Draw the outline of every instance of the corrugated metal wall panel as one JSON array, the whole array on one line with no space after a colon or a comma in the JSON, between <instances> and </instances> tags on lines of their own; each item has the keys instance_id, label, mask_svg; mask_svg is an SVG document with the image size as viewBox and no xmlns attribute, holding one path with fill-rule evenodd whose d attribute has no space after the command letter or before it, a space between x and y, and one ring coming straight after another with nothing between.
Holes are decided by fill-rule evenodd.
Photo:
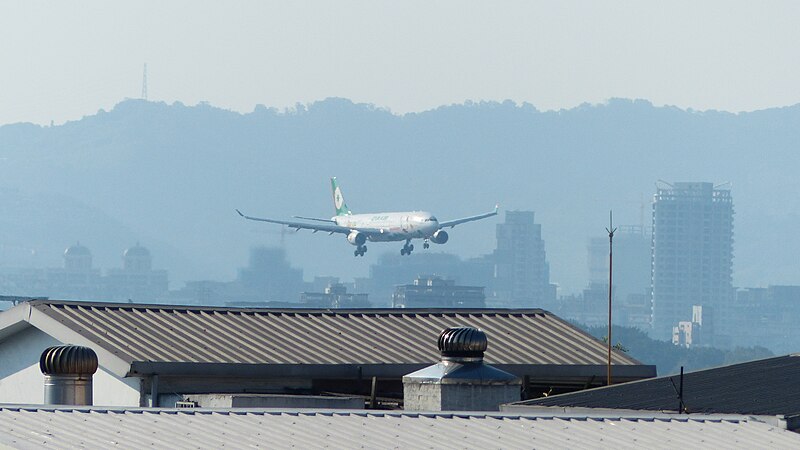
<instances>
[{"instance_id":1,"label":"corrugated metal wall panel","mask_svg":"<svg viewBox=\"0 0 800 450\"><path fill-rule=\"evenodd\" d=\"M797 381L800 377L800 355L788 355L692 372L684 374L683 402L690 412L703 413L774 414L794 415L800 413L800 388ZM673 375L547 397L518 402L519 406L535 406L611 408L638 410L679 410L677 391L681 381L679 375Z\"/></svg>"}]
</instances>

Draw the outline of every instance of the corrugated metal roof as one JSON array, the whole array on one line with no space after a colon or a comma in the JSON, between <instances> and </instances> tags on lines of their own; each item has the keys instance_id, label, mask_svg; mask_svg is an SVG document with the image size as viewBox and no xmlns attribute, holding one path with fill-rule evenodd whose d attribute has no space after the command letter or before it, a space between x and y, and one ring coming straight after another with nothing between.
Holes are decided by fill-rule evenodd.
<instances>
[{"instance_id":1,"label":"corrugated metal roof","mask_svg":"<svg viewBox=\"0 0 800 450\"><path fill-rule=\"evenodd\" d=\"M688 412L782 415L800 414L800 355L790 355L686 373L683 378L683 401ZM514 411L520 411L518 407L537 406L578 407L673 411L679 411L678 391L680 387L680 375L673 375L547 397L518 402L511 405Z\"/></svg>"},{"instance_id":2,"label":"corrugated metal roof","mask_svg":"<svg viewBox=\"0 0 800 450\"><path fill-rule=\"evenodd\" d=\"M604 344L549 312L537 309L520 310L374 309L348 310L291 310L195 307L48 301L33 301L32 307L125 361L274 364L429 364L439 359L436 343L439 334L445 327L470 326L484 329L490 343L484 359L491 364L605 365L606 349ZM642 364L622 352L613 352L613 364L630 366Z\"/></svg>"},{"instance_id":3,"label":"corrugated metal roof","mask_svg":"<svg viewBox=\"0 0 800 450\"><path fill-rule=\"evenodd\" d=\"M800 435L747 417L668 417L534 416L469 413L413 413L356 411L193 410L63 408L0 406L0 444L15 448L66 447L110 448L220 448L225 447L316 448L638 448L800 448Z\"/></svg>"}]
</instances>

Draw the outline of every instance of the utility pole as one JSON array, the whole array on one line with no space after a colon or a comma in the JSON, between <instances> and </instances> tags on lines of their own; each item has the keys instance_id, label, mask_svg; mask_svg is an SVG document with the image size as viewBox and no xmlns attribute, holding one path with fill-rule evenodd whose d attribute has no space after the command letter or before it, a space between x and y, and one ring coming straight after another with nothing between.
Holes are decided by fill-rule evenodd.
<instances>
[{"instance_id":1,"label":"utility pole","mask_svg":"<svg viewBox=\"0 0 800 450\"><path fill-rule=\"evenodd\" d=\"M608 233L609 239L609 274L608 297L608 323L607 346L607 386L612 384L611 368L612 362L611 358L612 350L612 292L613 270L613 237L616 230L613 226L613 212L609 211L609 227L605 229Z\"/></svg>"},{"instance_id":2,"label":"utility pole","mask_svg":"<svg viewBox=\"0 0 800 450\"><path fill-rule=\"evenodd\" d=\"M147 63L144 63L143 74L142 88L141 97L144 100L148 100L147 78Z\"/></svg>"}]
</instances>

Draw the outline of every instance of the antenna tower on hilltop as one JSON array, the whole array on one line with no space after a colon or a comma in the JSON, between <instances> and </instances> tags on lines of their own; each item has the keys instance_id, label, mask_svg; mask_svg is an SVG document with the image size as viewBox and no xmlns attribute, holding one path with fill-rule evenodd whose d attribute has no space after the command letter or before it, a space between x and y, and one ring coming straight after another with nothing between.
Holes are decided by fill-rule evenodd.
<instances>
[{"instance_id":1,"label":"antenna tower on hilltop","mask_svg":"<svg viewBox=\"0 0 800 450\"><path fill-rule=\"evenodd\" d=\"M142 88L141 97L143 100L147 100L148 98L147 81L147 63L144 63L143 74Z\"/></svg>"}]
</instances>

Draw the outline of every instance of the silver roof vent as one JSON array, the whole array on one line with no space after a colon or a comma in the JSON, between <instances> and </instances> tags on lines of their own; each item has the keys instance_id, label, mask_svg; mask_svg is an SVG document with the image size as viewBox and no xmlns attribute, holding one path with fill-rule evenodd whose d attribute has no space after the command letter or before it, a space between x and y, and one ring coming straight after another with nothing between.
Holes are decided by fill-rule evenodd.
<instances>
[{"instance_id":1,"label":"silver roof vent","mask_svg":"<svg viewBox=\"0 0 800 450\"><path fill-rule=\"evenodd\" d=\"M98 359L96 354L91 348L74 345L61 345L47 348L42 354L40 358L40 369L44 375L92 375L98 370Z\"/></svg>"},{"instance_id":2,"label":"silver roof vent","mask_svg":"<svg viewBox=\"0 0 800 450\"><path fill-rule=\"evenodd\" d=\"M460 359L465 358L477 358L482 359L485 352L488 346L488 341L485 333L480 329L469 327L457 327L453 328L446 328L440 333L438 341L438 347L443 358L451 359L456 358Z\"/></svg>"},{"instance_id":3,"label":"silver roof vent","mask_svg":"<svg viewBox=\"0 0 800 450\"><path fill-rule=\"evenodd\" d=\"M91 348L73 345L60 345L45 349L40 358L40 368L45 377L44 388L45 404L58 405L92 405L93 399L93 389L92 378L98 367L98 358L96 354Z\"/></svg>"}]
</instances>

